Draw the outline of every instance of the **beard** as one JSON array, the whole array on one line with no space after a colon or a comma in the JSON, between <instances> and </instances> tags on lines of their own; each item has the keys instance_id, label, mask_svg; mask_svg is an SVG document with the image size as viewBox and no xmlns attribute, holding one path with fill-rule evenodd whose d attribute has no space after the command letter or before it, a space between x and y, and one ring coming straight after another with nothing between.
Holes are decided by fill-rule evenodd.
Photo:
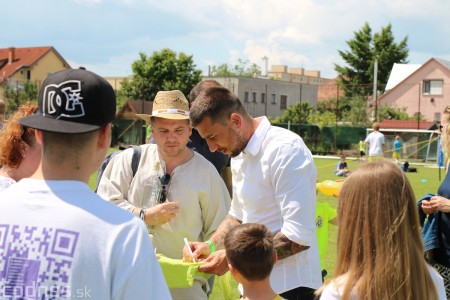
<instances>
[{"instance_id":1,"label":"beard","mask_svg":"<svg viewBox=\"0 0 450 300\"><path fill-rule=\"evenodd\" d=\"M238 156L245 148L248 142L243 139L243 137L231 129L229 130L230 136L230 140L235 141L235 145L233 149L228 148L218 149L221 153L229 152L229 154L225 154L232 158Z\"/></svg>"}]
</instances>

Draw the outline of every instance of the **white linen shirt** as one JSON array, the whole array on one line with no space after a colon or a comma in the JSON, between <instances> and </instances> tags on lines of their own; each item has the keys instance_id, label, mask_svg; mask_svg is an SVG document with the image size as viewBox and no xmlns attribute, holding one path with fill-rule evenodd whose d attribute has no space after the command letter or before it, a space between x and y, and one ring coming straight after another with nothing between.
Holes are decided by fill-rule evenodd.
<instances>
[{"instance_id":1,"label":"white linen shirt","mask_svg":"<svg viewBox=\"0 0 450 300\"><path fill-rule=\"evenodd\" d=\"M214 166L198 153L193 152L194 156L187 162L178 166L173 170L168 188L168 201L177 202L180 206L179 211L175 217L167 223L156 226L150 231L153 244L157 251L170 258L181 259L185 236L189 241L205 241L214 233L226 215L231 202L228 190ZM160 160L156 144L141 145L142 153L138 169L134 177L132 176L131 165L133 150L128 149L113 157L105 169L97 191L100 196L124 209L130 210L135 207L151 207L150 196L152 192L151 186L147 183L160 174L160 167L155 169L155 164L162 164L161 169L165 170L164 161Z\"/></svg>"},{"instance_id":2,"label":"white linen shirt","mask_svg":"<svg viewBox=\"0 0 450 300\"><path fill-rule=\"evenodd\" d=\"M282 128L271 125L266 117L262 117L261 122L243 152L231 160L233 188L233 197L229 214L244 223L258 223L266 225L273 234L280 231L292 241L301 245L310 246L308 250L278 261L272 271L270 281L275 292L279 294L297 287L307 287L316 289L322 285L320 267L320 262L315 229L316 185L317 172L311 153L302 140L297 134Z\"/></svg>"}]
</instances>

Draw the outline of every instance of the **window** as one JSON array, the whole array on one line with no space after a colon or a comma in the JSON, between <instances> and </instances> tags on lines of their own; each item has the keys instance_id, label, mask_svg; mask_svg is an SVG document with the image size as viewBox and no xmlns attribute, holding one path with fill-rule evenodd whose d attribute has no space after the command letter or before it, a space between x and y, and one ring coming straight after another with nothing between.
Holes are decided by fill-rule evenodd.
<instances>
[{"instance_id":1,"label":"window","mask_svg":"<svg viewBox=\"0 0 450 300\"><path fill-rule=\"evenodd\" d=\"M272 104L276 104L276 94L271 94L271 102Z\"/></svg>"},{"instance_id":2,"label":"window","mask_svg":"<svg viewBox=\"0 0 450 300\"><path fill-rule=\"evenodd\" d=\"M252 95L252 100L255 104L257 101L257 92L253 92Z\"/></svg>"},{"instance_id":3,"label":"window","mask_svg":"<svg viewBox=\"0 0 450 300\"><path fill-rule=\"evenodd\" d=\"M280 109L286 109L287 107L287 95L281 95L280 98Z\"/></svg>"},{"instance_id":4,"label":"window","mask_svg":"<svg viewBox=\"0 0 450 300\"><path fill-rule=\"evenodd\" d=\"M441 80L424 80L423 82L422 93L425 95L442 95L443 85L443 81Z\"/></svg>"},{"instance_id":5,"label":"window","mask_svg":"<svg viewBox=\"0 0 450 300\"><path fill-rule=\"evenodd\" d=\"M261 103L265 103L266 101L266 94L265 93L261 93Z\"/></svg>"},{"instance_id":6,"label":"window","mask_svg":"<svg viewBox=\"0 0 450 300\"><path fill-rule=\"evenodd\" d=\"M249 102L249 92L244 92L244 102L247 103Z\"/></svg>"},{"instance_id":7,"label":"window","mask_svg":"<svg viewBox=\"0 0 450 300\"><path fill-rule=\"evenodd\" d=\"M437 112L439 113L435 113L435 120L434 118L435 122L440 122L441 120L441 113Z\"/></svg>"}]
</instances>

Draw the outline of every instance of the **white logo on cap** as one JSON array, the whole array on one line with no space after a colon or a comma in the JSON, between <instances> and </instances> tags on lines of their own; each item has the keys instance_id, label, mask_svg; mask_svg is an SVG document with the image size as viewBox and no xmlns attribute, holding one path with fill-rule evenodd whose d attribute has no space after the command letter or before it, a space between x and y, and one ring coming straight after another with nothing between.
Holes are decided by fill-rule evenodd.
<instances>
[{"instance_id":1,"label":"white logo on cap","mask_svg":"<svg viewBox=\"0 0 450 300\"><path fill-rule=\"evenodd\" d=\"M83 104L80 100L84 99L80 96L81 90L81 82L76 80L69 80L71 81L66 81L58 85L52 84L47 85L44 90L43 101L43 115L51 115L58 119L63 117L70 118L81 117L85 115Z\"/></svg>"}]
</instances>

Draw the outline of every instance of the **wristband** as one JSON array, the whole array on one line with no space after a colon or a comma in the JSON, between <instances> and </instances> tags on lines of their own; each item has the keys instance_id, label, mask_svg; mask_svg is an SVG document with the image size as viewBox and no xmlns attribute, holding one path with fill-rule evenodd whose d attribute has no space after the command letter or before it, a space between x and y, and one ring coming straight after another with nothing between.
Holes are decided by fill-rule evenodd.
<instances>
[{"instance_id":1,"label":"wristband","mask_svg":"<svg viewBox=\"0 0 450 300\"><path fill-rule=\"evenodd\" d=\"M146 209L141 209L139 213L139 218L140 216L141 220L145 221L145 215Z\"/></svg>"},{"instance_id":2,"label":"wristband","mask_svg":"<svg viewBox=\"0 0 450 300\"><path fill-rule=\"evenodd\" d=\"M210 246L211 250L210 253L214 253L216 249L215 250L215 246L213 242L209 240L205 241L205 243L206 243Z\"/></svg>"}]
</instances>

